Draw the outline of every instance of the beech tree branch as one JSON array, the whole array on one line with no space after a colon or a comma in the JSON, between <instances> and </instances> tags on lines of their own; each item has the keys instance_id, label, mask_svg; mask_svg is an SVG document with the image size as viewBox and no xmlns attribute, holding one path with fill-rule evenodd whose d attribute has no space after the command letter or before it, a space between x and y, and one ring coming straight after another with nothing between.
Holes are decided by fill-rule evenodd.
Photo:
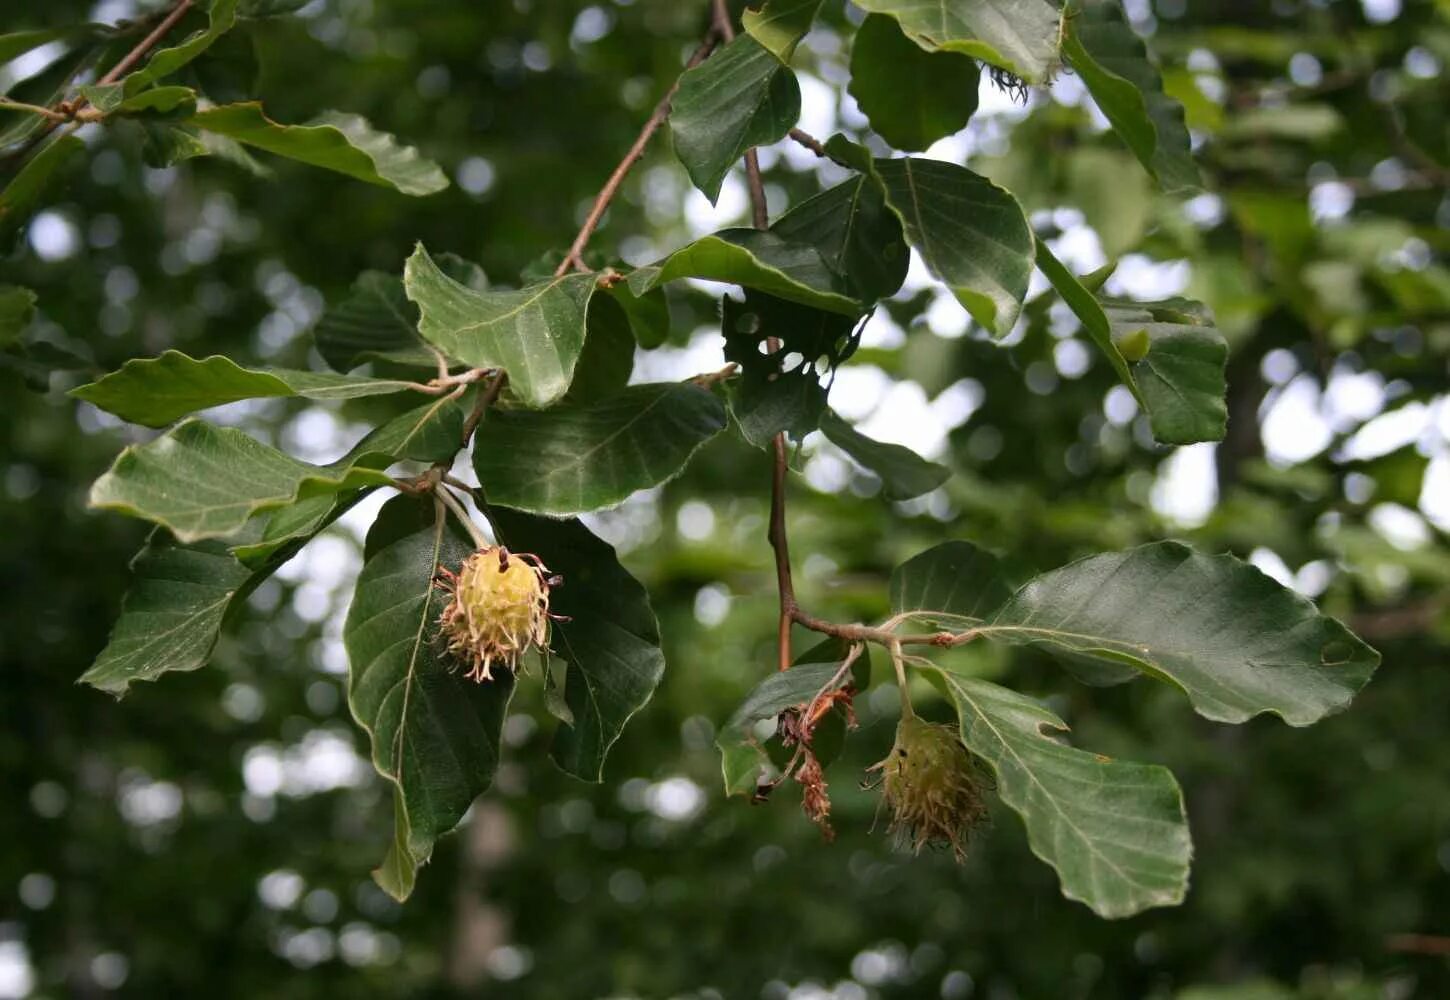
<instances>
[{"instance_id":1,"label":"beech tree branch","mask_svg":"<svg viewBox=\"0 0 1450 1000\"><path fill-rule=\"evenodd\" d=\"M108 85L116 82L142 59L180 20L193 5L193 0L179 0L174 8L162 18L155 28L139 42L98 81L98 85Z\"/></svg>"},{"instance_id":2,"label":"beech tree branch","mask_svg":"<svg viewBox=\"0 0 1450 1000\"><path fill-rule=\"evenodd\" d=\"M155 27L123 56L108 72L97 81L97 85L109 85L116 82L148 53L180 20L193 5L194 0L178 0L175 6L161 18ZM79 96L73 99L61 100L54 107L36 111L45 115L47 122L33 134L23 147L11 156L16 160L23 160L61 124L68 121L88 120L78 118L88 102L85 97Z\"/></svg>"},{"instance_id":3,"label":"beech tree branch","mask_svg":"<svg viewBox=\"0 0 1450 1000\"><path fill-rule=\"evenodd\" d=\"M778 670L789 669L792 662L790 630L794 616L798 611L795 600L786 525L785 496L788 465L787 437L781 431L772 440L773 457L771 509L767 538L774 551L780 607L777 638ZM761 230L768 229L768 207L756 151L753 147L743 154L754 228ZM736 34L725 0L712 0L714 31L727 43L733 40ZM774 355L780 348L779 339L771 335L766 342L767 350Z\"/></svg>"},{"instance_id":4,"label":"beech tree branch","mask_svg":"<svg viewBox=\"0 0 1450 1000\"><path fill-rule=\"evenodd\" d=\"M720 37L716 21L712 17L712 23L700 44L691 55L680 76L676 78L656 106L633 143L599 192L585 220L566 255L554 272L555 277L561 277L571 269L586 271L581 255L632 167L642 156L651 138L667 119L683 73L697 66L705 60L719 43Z\"/></svg>"}]
</instances>

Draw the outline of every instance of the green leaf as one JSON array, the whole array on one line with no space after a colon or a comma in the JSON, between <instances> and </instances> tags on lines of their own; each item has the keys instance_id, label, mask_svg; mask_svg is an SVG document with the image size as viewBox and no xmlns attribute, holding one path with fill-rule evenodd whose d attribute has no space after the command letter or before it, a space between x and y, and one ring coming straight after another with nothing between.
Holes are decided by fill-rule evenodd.
<instances>
[{"instance_id":1,"label":"green leaf","mask_svg":"<svg viewBox=\"0 0 1450 1000\"><path fill-rule=\"evenodd\" d=\"M409 301L401 275L366 270L356 278L347 296L325 312L313 333L318 350L329 366L340 372L347 372L368 361L385 361L390 363L436 368L436 357L418 333L419 309ZM483 292L488 281L478 266L455 255L444 252L435 261L444 274L474 291Z\"/></svg>"},{"instance_id":2,"label":"green leaf","mask_svg":"<svg viewBox=\"0 0 1450 1000\"><path fill-rule=\"evenodd\" d=\"M124 84L120 83L106 84L84 85L77 87L77 93L94 107L97 111L108 114L116 110L124 97Z\"/></svg>"},{"instance_id":3,"label":"green leaf","mask_svg":"<svg viewBox=\"0 0 1450 1000\"><path fill-rule=\"evenodd\" d=\"M801 39L808 33L823 0L766 0L759 9L747 9L741 13L742 25L747 33L784 63L788 63Z\"/></svg>"},{"instance_id":4,"label":"green leaf","mask_svg":"<svg viewBox=\"0 0 1450 1000\"><path fill-rule=\"evenodd\" d=\"M53 41L64 39L71 35L92 34L104 29L104 26L93 24L83 24L55 28L28 30L0 34L0 64L5 64L30 51Z\"/></svg>"},{"instance_id":5,"label":"green leaf","mask_svg":"<svg viewBox=\"0 0 1450 1000\"><path fill-rule=\"evenodd\" d=\"M155 51L143 67L129 74L121 80L126 95L136 94L161 79L175 73L201 55L219 38L235 25L238 0L212 0L206 7L207 26L191 33L177 45Z\"/></svg>"},{"instance_id":6,"label":"green leaf","mask_svg":"<svg viewBox=\"0 0 1450 1000\"><path fill-rule=\"evenodd\" d=\"M131 682L153 680L165 672L195 670L205 665L215 645L228 605L253 574L218 542L205 542L191 546L178 546L158 533L138 554L132 564L133 581L107 645L80 681L119 697L125 694Z\"/></svg>"},{"instance_id":7,"label":"green leaf","mask_svg":"<svg viewBox=\"0 0 1450 1000\"><path fill-rule=\"evenodd\" d=\"M413 460L427 463L450 461L462 447L462 427L466 412L472 405L467 395L459 398L437 397L418 407L397 416L376 428L357 444L339 464L355 463L361 466L380 468L399 460ZM266 522L259 538L232 546L232 552L246 564L253 565L294 540L310 536L350 508L375 488L368 486L355 491L311 496L279 508L266 516Z\"/></svg>"},{"instance_id":8,"label":"green leaf","mask_svg":"<svg viewBox=\"0 0 1450 1000\"><path fill-rule=\"evenodd\" d=\"M440 396L391 419L368 434L349 454L351 459L361 462L369 456L381 455L399 460L406 459L431 463L450 459L462 447L462 428L466 413L471 408L470 393L457 398Z\"/></svg>"},{"instance_id":9,"label":"green leaf","mask_svg":"<svg viewBox=\"0 0 1450 1000\"><path fill-rule=\"evenodd\" d=\"M1057 871L1064 896L1085 903L1100 916L1119 919L1151 907L1178 904L1185 895L1192 848L1180 790L1171 772L1160 766L1120 762L1067 746L1054 735L1068 727L1042 704L998 685L935 668L933 674L958 709L964 745L994 769L999 797L1022 817L1033 852Z\"/></svg>"},{"instance_id":10,"label":"green leaf","mask_svg":"<svg viewBox=\"0 0 1450 1000\"><path fill-rule=\"evenodd\" d=\"M191 418L148 443L127 447L90 489L90 506L113 510L163 525L183 542L230 535L240 529L253 514L310 496L390 482L385 474L347 459L326 467L301 462L232 428L219 428Z\"/></svg>"},{"instance_id":11,"label":"green leaf","mask_svg":"<svg viewBox=\"0 0 1450 1000\"><path fill-rule=\"evenodd\" d=\"M27 288L11 285L0 285L0 348L17 340L28 326L34 315L36 298L34 292Z\"/></svg>"},{"instance_id":12,"label":"green leaf","mask_svg":"<svg viewBox=\"0 0 1450 1000\"><path fill-rule=\"evenodd\" d=\"M893 613L923 612L919 619L950 624L982 621L1013 596L996 556L970 543L956 540L938 545L915 556L894 569L888 585Z\"/></svg>"},{"instance_id":13,"label":"green leaf","mask_svg":"<svg viewBox=\"0 0 1450 1000\"><path fill-rule=\"evenodd\" d=\"M279 16L296 12L311 0L240 0L237 13L240 18L259 19Z\"/></svg>"},{"instance_id":14,"label":"green leaf","mask_svg":"<svg viewBox=\"0 0 1450 1000\"><path fill-rule=\"evenodd\" d=\"M1020 205L1009 193L978 174L954 164L917 158L877 160L875 166L885 185L888 205L900 216L909 242L917 249L930 272L945 283L969 314L989 332L998 337L1008 334L1019 316L1033 268L1034 237Z\"/></svg>"},{"instance_id":15,"label":"green leaf","mask_svg":"<svg viewBox=\"0 0 1450 1000\"><path fill-rule=\"evenodd\" d=\"M808 703L821 691L828 688L840 670L841 661L803 664L770 674L755 687L717 735L716 745L720 749L726 794L750 795L755 791L762 768L769 763L768 755L755 734L756 724L776 717L787 709ZM852 676L848 673L833 686L839 687L851 682Z\"/></svg>"},{"instance_id":16,"label":"green leaf","mask_svg":"<svg viewBox=\"0 0 1450 1000\"><path fill-rule=\"evenodd\" d=\"M1037 577L1022 588L978 629L985 638L1034 645L1064 659L1130 667L1183 688L1201 716L1235 724L1267 711L1295 726L1307 725L1346 706L1375 670L1380 657L1340 623L1318 612L1310 601L1281 586L1256 568L1227 555L1207 556L1176 542L1160 542L1117 553L1094 556Z\"/></svg>"},{"instance_id":17,"label":"green leaf","mask_svg":"<svg viewBox=\"0 0 1450 1000\"><path fill-rule=\"evenodd\" d=\"M977 108L980 72L976 61L958 52L925 50L904 35L896 19L874 13L868 16L857 32L852 48L849 90L876 132L895 148L903 150L924 150L938 139L963 129Z\"/></svg>"},{"instance_id":18,"label":"green leaf","mask_svg":"<svg viewBox=\"0 0 1450 1000\"><path fill-rule=\"evenodd\" d=\"M1162 80L1139 36L1132 30L1116 0L1089 0L1073 12L1062 50L1070 67L1077 73L1116 132L1164 189L1171 192L1199 189L1202 181L1191 155L1190 143L1182 106L1164 93Z\"/></svg>"},{"instance_id":19,"label":"green leaf","mask_svg":"<svg viewBox=\"0 0 1450 1000\"><path fill-rule=\"evenodd\" d=\"M1098 299L1043 245L1038 246L1038 266L1083 324L1084 330L1106 357L1120 378L1147 412L1154 438L1168 445L1222 440L1227 422L1225 369L1228 346L1203 305L1183 299L1146 303ZM1129 349L1134 356L1131 363L1125 355Z\"/></svg>"},{"instance_id":20,"label":"green leaf","mask_svg":"<svg viewBox=\"0 0 1450 1000\"><path fill-rule=\"evenodd\" d=\"M644 587L620 565L613 549L576 520L554 521L492 506L489 517L501 542L515 551L536 553L552 572L563 576L563 581L551 594L551 609L567 618L554 625L551 642L553 653L568 663L562 701L573 721L559 727L550 750L554 760L565 771L587 781L601 781L604 759L630 718L646 704L660 682L665 666L657 623Z\"/></svg>"},{"instance_id":21,"label":"green leaf","mask_svg":"<svg viewBox=\"0 0 1450 1000\"><path fill-rule=\"evenodd\" d=\"M843 292L841 281L814 246L790 241L773 232L750 229L727 229L698 239L656 263L634 270L627 279L630 290L642 296L663 283L688 277L731 283L805 305L853 316L862 312L859 304Z\"/></svg>"},{"instance_id":22,"label":"green leaf","mask_svg":"<svg viewBox=\"0 0 1450 1000\"><path fill-rule=\"evenodd\" d=\"M422 157L414 147L399 145L391 135L374 130L363 117L330 112L308 125L281 125L266 117L259 103L247 102L204 109L187 120L188 124L275 154L415 196L430 195L448 187L448 180L436 163Z\"/></svg>"},{"instance_id":23,"label":"green leaf","mask_svg":"<svg viewBox=\"0 0 1450 1000\"><path fill-rule=\"evenodd\" d=\"M244 369L223 355L197 360L172 349L154 359L133 359L98 381L77 387L68 393L131 422L158 428L195 411L240 400L269 397L303 397L311 399L348 399L407 390L407 382L283 369Z\"/></svg>"},{"instance_id":24,"label":"green leaf","mask_svg":"<svg viewBox=\"0 0 1450 1000\"><path fill-rule=\"evenodd\" d=\"M261 516L265 521L260 534L255 541L230 545L230 553L247 566L256 567L273 558L275 554L285 548L290 548L299 540L309 539L372 492L376 488L371 486L348 492L311 496Z\"/></svg>"},{"instance_id":25,"label":"green leaf","mask_svg":"<svg viewBox=\"0 0 1450 1000\"><path fill-rule=\"evenodd\" d=\"M730 388L730 409L747 441L758 447L766 447L777 433L785 432L798 441L817 428L826 405L826 390L820 381L853 352L858 340L853 319L749 291L743 303L724 298L722 327L726 359L740 365L742 375ZM773 352L768 345L773 337L778 342Z\"/></svg>"},{"instance_id":26,"label":"green leaf","mask_svg":"<svg viewBox=\"0 0 1450 1000\"><path fill-rule=\"evenodd\" d=\"M1063 13L1045 0L859 0L856 5L870 12L889 15L897 19L906 35L923 48L959 52L1004 69L1031 83L1044 82L1056 65Z\"/></svg>"},{"instance_id":27,"label":"green leaf","mask_svg":"<svg viewBox=\"0 0 1450 1000\"><path fill-rule=\"evenodd\" d=\"M66 348L44 340L30 339L15 342L0 348L0 371L13 371L23 380L27 388L38 393L45 393L49 391L52 374L60 372L93 371L93 365L88 359Z\"/></svg>"},{"instance_id":28,"label":"green leaf","mask_svg":"<svg viewBox=\"0 0 1450 1000\"><path fill-rule=\"evenodd\" d=\"M753 146L772 144L784 137L800 116L800 89L794 75L777 56L746 33L735 38L707 60L682 75L669 118L675 150L695 185L714 203L728 170Z\"/></svg>"},{"instance_id":29,"label":"green leaf","mask_svg":"<svg viewBox=\"0 0 1450 1000\"><path fill-rule=\"evenodd\" d=\"M614 296L600 296L593 300L587 318L587 333L575 376L564 400L575 403L593 403L613 396L625 390L633 369L636 341L628 316Z\"/></svg>"},{"instance_id":30,"label":"green leaf","mask_svg":"<svg viewBox=\"0 0 1450 1000\"><path fill-rule=\"evenodd\" d=\"M791 208L770 229L789 243L808 244L816 249L832 272L842 277L846 288L866 304L894 294L904 282L910 259L899 217L886 206L884 189L868 155L864 159L866 171Z\"/></svg>"},{"instance_id":31,"label":"green leaf","mask_svg":"<svg viewBox=\"0 0 1450 1000\"><path fill-rule=\"evenodd\" d=\"M1132 392L1141 405L1143 398L1132 372L1114 340L1107 317L1096 297L1052 252L1045 243L1039 242L1036 249L1036 260L1039 268L1083 324L1084 330L1106 357L1119 378Z\"/></svg>"},{"instance_id":32,"label":"green leaf","mask_svg":"<svg viewBox=\"0 0 1450 1000\"><path fill-rule=\"evenodd\" d=\"M182 86L163 86L149 89L120 101L112 111L117 115L185 118L194 114L197 100L196 92L190 88Z\"/></svg>"},{"instance_id":33,"label":"green leaf","mask_svg":"<svg viewBox=\"0 0 1450 1000\"><path fill-rule=\"evenodd\" d=\"M73 165L74 159L86 149L85 144L73 135L63 135L48 143L32 156L0 191L0 233L6 232L23 222L51 186L60 179L66 169Z\"/></svg>"},{"instance_id":34,"label":"green leaf","mask_svg":"<svg viewBox=\"0 0 1450 1000\"><path fill-rule=\"evenodd\" d=\"M474 467L491 503L542 514L565 516L617 505L635 491L658 485L678 474L698 448L726 426L723 406L710 392L685 382L636 385L606 400L583 405L563 404L544 411L498 409L490 412L477 431L473 451Z\"/></svg>"},{"instance_id":35,"label":"green leaf","mask_svg":"<svg viewBox=\"0 0 1450 1000\"><path fill-rule=\"evenodd\" d=\"M348 696L353 715L370 736L374 766L398 789L395 843L375 877L383 888L401 899L412 887L414 869L429 859L436 840L456 826L475 797L490 785L499 762L500 732L514 683L514 675L501 669L490 682L473 683L445 656L435 628L445 598L434 580L440 567L456 567L473 549L465 537L434 515L434 503L400 496L386 504L368 535L364 563L342 635L350 662Z\"/></svg>"},{"instance_id":36,"label":"green leaf","mask_svg":"<svg viewBox=\"0 0 1450 1000\"><path fill-rule=\"evenodd\" d=\"M669 305L663 290L658 288L642 295L636 295L627 282L616 282L608 288L609 296L624 310L638 346L649 349L661 346L669 338L671 320Z\"/></svg>"},{"instance_id":37,"label":"green leaf","mask_svg":"<svg viewBox=\"0 0 1450 1000\"><path fill-rule=\"evenodd\" d=\"M1116 343L1125 346L1145 333L1148 339L1146 355L1132 365L1155 438L1166 443L1187 443L1222 440L1227 422L1225 370L1228 348L1206 308L1198 303L1180 299L1149 303L1108 300L1101 301Z\"/></svg>"},{"instance_id":38,"label":"green leaf","mask_svg":"<svg viewBox=\"0 0 1450 1000\"><path fill-rule=\"evenodd\" d=\"M881 478L884 498L894 501L906 500L930 492L943 484L950 476L950 469L922 458L910 449L895 444L879 442L862 434L833 411L827 410L820 420L820 427L826 438L849 455L855 461Z\"/></svg>"},{"instance_id":39,"label":"green leaf","mask_svg":"<svg viewBox=\"0 0 1450 1000\"><path fill-rule=\"evenodd\" d=\"M142 137L142 156L147 165L159 169L202 156L213 155L214 151L194 130L159 121L143 120L132 124L139 130Z\"/></svg>"},{"instance_id":40,"label":"green leaf","mask_svg":"<svg viewBox=\"0 0 1450 1000\"><path fill-rule=\"evenodd\" d=\"M508 374L511 391L528 406L543 407L561 398L568 390L586 338L587 311L598 282L594 274L571 274L513 291L478 292L446 276L420 243L405 265L404 281L407 297L420 308L419 333L451 359L475 367L500 368Z\"/></svg>"}]
</instances>

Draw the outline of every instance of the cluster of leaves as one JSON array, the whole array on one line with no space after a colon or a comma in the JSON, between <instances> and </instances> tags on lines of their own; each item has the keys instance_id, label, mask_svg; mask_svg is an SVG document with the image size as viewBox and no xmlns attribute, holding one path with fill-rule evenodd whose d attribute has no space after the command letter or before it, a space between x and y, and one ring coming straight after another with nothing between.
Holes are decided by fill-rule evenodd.
<instances>
[{"instance_id":1,"label":"cluster of leaves","mask_svg":"<svg viewBox=\"0 0 1450 1000\"><path fill-rule=\"evenodd\" d=\"M1128 149L1169 193L1197 185L1182 113L1115 2L1091 2L1062 10L1044 0L938 5L872 0L853 44L851 87L879 139L866 146L837 135L819 147L848 177L759 228L709 234L641 268L524 277L520 288L493 288L474 264L417 246L399 275L368 271L315 328L316 348L334 372L244 368L223 357L194 358L176 351L130 363L73 394L130 422L169 430L124 452L91 489L92 503L157 525L134 564L135 582L110 642L83 680L119 695L134 682L205 665L231 607L372 490L400 488L373 525L346 630L351 711L372 739L373 763L395 786L396 837L376 879L398 898L412 891L416 870L494 777L513 677L478 687L463 680L434 642L438 571L461 561L471 543L427 493L398 463L446 468L470 446L480 506L499 542L537 555L565 579L551 656L564 665L562 680L544 664L558 725L552 757L569 774L599 781L606 752L663 677L660 636L647 593L579 518L674 478L703 444L730 427L752 446L819 431L882 480L886 497L908 500L941 486L951 470L865 436L830 408L831 375L855 353L864 320L903 284L911 248L987 338L1005 339L1020 325L1034 270L1041 271L1142 408L1159 443L1214 441L1225 435L1225 340L1197 301L1127 302L1099 294L1107 272L1079 277L1055 258L1012 193L964 166L908 155L963 127L974 111L980 72L1039 86L1065 65L1078 75ZM890 587L894 627L944 629L954 643L979 640L1044 649L1091 683L1112 684L1143 673L1179 686L1204 717L1234 724L1266 711L1301 726L1343 707L1372 674L1378 656L1343 627L1248 565L1167 542L1088 559L1017 582L986 552L959 541L929 550L897 568ZM1057 870L1064 893L1111 917L1182 900L1191 849L1178 785L1164 768L1112 761L1061 743L1062 720L1039 703L955 667L917 664L957 710L963 745L993 770L1003 802L1022 815L1033 850ZM22 166L0 196L0 226L19 219L81 145L70 124L142 127L157 163L210 153L253 165L248 146L421 196L445 186L438 167L347 115L304 126L277 126L253 103L210 104L196 88L161 83L196 60L244 13L274 13L273 6L212 0L195 31L116 81L59 88L66 125L35 115L2 144L23 151ZM800 90L789 63L822 3L772 0L744 18L745 31L682 76L669 121L675 151L698 188L713 201L733 165L752 148L785 140L800 116ZM384 422L338 460L319 466L190 415L217 405L265 397L340 399L414 393L425 401ZM724 351L738 375L631 385L635 350L659 345L669 333L664 286L686 278L734 284L744 293L722 303ZM806 662L764 682L721 734L728 789L749 790L765 760L756 724L805 707L845 679L839 659ZM34 301L22 288L0 298L0 337L17 340ZM115 41L102 35L73 73L86 73Z\"/></svg>"}]
</instances>

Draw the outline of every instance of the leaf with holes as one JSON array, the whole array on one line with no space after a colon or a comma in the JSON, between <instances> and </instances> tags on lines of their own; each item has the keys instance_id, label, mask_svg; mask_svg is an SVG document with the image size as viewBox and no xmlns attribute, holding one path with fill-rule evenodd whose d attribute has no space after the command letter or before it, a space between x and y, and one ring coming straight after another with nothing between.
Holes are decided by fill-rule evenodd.
<instances>
[{"instance_id":1,"label":"leaf with holes","mask_svg":"<svg viewBox=\"0 0 1450 1000\"><path fill-rule=\"evenodd\" d=\"M669 119L675 150L695 185L714 203L728 170L752 147L777 142L794 126L800 115L800 88L793 73L772 52L747 33L736 37L703 63L682 74Z\"/></svg>"},{"instance_id":2,"label":"leaf with holes","mask_svg":"<svg viewBox=\"0 0 1450 1000\"><path fill-rule=\"evenodd\" d=\"M473 453L475 469L491 503L535 513L564 516L615 506L636 491L658 485L678 474L696 450L726 426L723 406L709 391L686 383L637 384L612 397L592 403L558 405L546 411L498 409L490 412L476 433Z\"/></svg>"},{"instance_id":3,"label":"leaf with holes","mask_svg":"<svg viewBox=\"0 0 1450 1000\"><path fill-rule=\"evenodd\" d=\"M818 426L826 405L826 390L820 381L853 351L858 340L853 319L753 292L747 292L744 303L727 298L723 302L724 353L727 360L740 364L741 376L730 392L730 409L747 441L758 447L766 447L778 432L786 432L798 442ZM768 350L771 337L779 343L775 351Z\"/></svg>"},{"instance_id":4,"label":"leaf with holes","mask_svg":"<svg viewBox=\"0 0 1450 1000\"><path fill-rule=\"evenodd\" d=\"M853 316L861 311L860 305L843 290L843 282L814 246L785 239L773 232L750 229L727 229L701 238L656 263L631 272L627 281L635 295L642 295L668 281L690 278L727 282L808 306Z\"/></svg>"},{"instance_id":5,"label":"leaf with holes","mask_svg":"<svg viewBox=\"0 0 1450 1000\"><path fill-rule=\"evenodd\" d=\"M1063 13L1046 0L857 0L857 5L869 12L889 15L899 22L903 31L921 47L963 53L1012 73L1028 82L1039 83L1047 80L1057 61Z\"/></svg>"},{"instance_id":6,"label":"leaf with holes","mask_svg":"<svg viewBox=\"0 0 1450 1000\"><path fill-rule=\"evenodd\" d=\"M569 389L586 337L588 307L598 285L594 274L571 274L511 291L476 291L447 276L420 243L405 265L404 282L407 296L420 309L419 333L451 359L478 368L499 368L508 374L510 391L527 406L543 407L561 398Z\"/></svg>"},{"instance_id":7,"label":"leaf with holes","mask_svg":"<svg viewBox=\"0 0 1450 1000\"><path fill-rule=\"evenodd\" d=\"M421 156L415 147L399 145L393 136L376 130L361 116L330 112L307 125L282 125L266 117L259 102L248 102L208 108L187 119L185 123L262 150L320 168L331 170L371 184L390 187L406 195L423 196L448 188L448 180L436 163Z\"/></svg>"},{"instance_id":8,"label":"leaf with holes","mask_svg":"<svg viewBox=\"0 0 1450 1000\"><path fill-rule=\"evenodd\" d=\"M977 108L980 73L977 63L969 56L953 51L925 50L905 36L894 18L872 13L858 29L852 46L850 92L876 132L899 150L923 150L937 140L963 129Z\"/></svg>"},{"instance_id":9,"label":"leaf with holes","mask_svg":"<svg viewBox=\"0 0 1450 1000\"><path fill-rule=\"evenodd\" d=\"M885 186L887 203L900 216L908 241L917 249L930 272L944 282L974 319L996 337L1009 333L1020 313L1032 273L1035 241L1022 209L1013 196L978 174L954 164L917 158L878 160L874 164Z\"/></svg>"},{"instance_id":10,"label":"leaf with holes","mask_svg":"<svg viewBox=\"0 0 1450 1000\"><path fill-rule=\"evenodd\" d=\"M447 658L436 632L443 594L434 581L440 567L456 568L473 548L465 535L436 515L433 502L398 496L385 506L368 534L363 567L342 633L350 663L348 698L354 717L370 736L373 765L396 786L395 839L387 857L374 876L382 887L401 900L411 889L415 870L430 858L436 840L457 825L475 797L490 785L499 762L501 729L514 683L513 674L499 669L490 682L473 683Z\"/></svg>"},{"instance_id":11,"label":"leaf with holes","mask_svg":"<svg viewBox=\"0 0 1450 1000\"><path fill-rule=\"evenodd\" d=\"M199 360L171 349L154 359L134 359L97 381L72 389L69 394L134 423L157 428L195 411L245 399L276 397L304 397L312 399L345 399L404 391L409 385L402 381L281 369L245 369L223 356L213 356Z\"/></svg>"},{"instance_id":12,"label":"leaf with holes","mask_svg":"<svg viewBox=\"0 0 1450 1000\"><path fill-rule=\"evenodd\" d=\"M1167 192L1190 191L1201 188L1201 179L1193 158L1182 105L1165 94L1161 77L1140 37L1133 31L1116 0L1091 0L1077 6L1069 20L1063 51L1069 66L1077 73L1116 132L1154 178Z\"/></svg>"},{"instance_id":13,"label":"leaf with holes","mask_svg":"<svg viewBox=\"0 0 1450 1000\"><path fill-rule=\"evenodd\" d=\"M551 595L551 608L566 619L555 624L551 641L552 652L568 664L562 698L570 721L558 728L551 750L552 759L565 771L587 781L600 782L605 758L630 718L646 704L662 678L665 665L657 622L644 587L620 565L613 549L576 520L557 521L493 506L489 517L502 543L517 551L534 553L563 581Z\"/></svg>"},{"instance_id":14,"label":"leaf with holes","mask_svg":"<svg viewBox=\"0 0 1450 1000\"><path fill-rule=\"evenodd\" d=\"M1068 727L1042 704L996 684L933 667L928 675L942 687L958 711L963 743L994 770L999 798L1022 817L1033 852L1057 870L1064 896L1085 903L1102 917L1122 918L1152 907L1178 904L1185 894L1192 848L1180 789L1171 772L1160 766L1121 762L1073 748L1055 737Z\"/></svg>"}]
</instances>

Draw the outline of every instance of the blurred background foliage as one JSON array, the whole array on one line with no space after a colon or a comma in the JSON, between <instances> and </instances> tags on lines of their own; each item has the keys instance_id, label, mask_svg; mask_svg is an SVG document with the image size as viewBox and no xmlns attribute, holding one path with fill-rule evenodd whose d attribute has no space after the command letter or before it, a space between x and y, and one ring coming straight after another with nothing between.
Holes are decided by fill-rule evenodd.
<instances>
[{"instance_id":1,"label":"blurred background foliage","mask_svg":"<svg viewBox=\"0 0 1450 1000\"><path fill-rule=\"evenodd\" d=\"M439 850L407 906L394 905L367 878L390 831L390 804L342 699L340 627L366 516L357 511L250 598L207 669L140 688L122 704L72 682L104 644L145 527L85 511L86 486L137 431L64 396L65 375L41 395L0 371L0 670L0 996L229 996L1140 997L1223 1000L1450 996L1450 401L1450 309L1446 5L1425 0L1132 0L1125 5L1187 109L1209 192L1185 202L1159 197L1068 74L1021 105L987 85L974 122L931 154L969 162L1015 191L1061 254L1082 269L1121 258L1111 291L1152 297L1181 291L1209 302L1231 342L1229 438L1174 453L1154 445L1112 375L1047 297L999 348L915 280L880 315L831 395L840 411L953 466L953 480L922 501L892 506L830 446L810 440L791 488L792 542L805 606L840 620L880 616L888 568L930 543L967 537L1039 570L1099 550L1170 536L1239 554L1320 601L1384 651L1384 667L1349 712L1302 731L1266 719L1230 729L1202 721L1164 684L1086 688L1034 653L970 654L1071 721L1080 746L1171 766L1184 785L1197 852L1188 903L1111 923L1064 899L1007 812L979 836L967 864L894 851L859 778L889 745L896 698L888 683L858 699L861 725L830 774L838 839L825 845L785 789L759 808L722 796L713 732L771 664L775 598L767 545L768 457L722 436L675 483L592 520L651 590L670 657L665 684L617 745L600 787L565 778L547 761L541 686L523 684L497 785ZM88 159L38 216L0 248L0 276L40 294L38 337L87 355L101 371L167 349L318 368L306 330L362 269L397 270L416 239L478 260L498 284L568 243L591 198L704 28L704 5L673 0L311 0L295 15L246 23L194 71L294 122L331 107L362 113L445 165L454 187L419 200L279 161L270 180L214 159L153 171L123 128L91 135ZM658 139L593 244L602 256L638 263L748 212L738 175L712 209ZM831 2L798 56L809 131L866 134L845 86L851 26L861 16ZM363 410L275 400L229 408L219 417L313 460L331 459L359 436ZM721 364L711 297L685 288L674 295L672 343L639 359L638 372L677 379ZM135 16L151 8L131 0L5 0L2 30ZM764 151L773 214L815 192L831 170L801 148ZM31 58L0 68L11 97L47 92L46 66Z\"/></svg>"}]
</instances>

